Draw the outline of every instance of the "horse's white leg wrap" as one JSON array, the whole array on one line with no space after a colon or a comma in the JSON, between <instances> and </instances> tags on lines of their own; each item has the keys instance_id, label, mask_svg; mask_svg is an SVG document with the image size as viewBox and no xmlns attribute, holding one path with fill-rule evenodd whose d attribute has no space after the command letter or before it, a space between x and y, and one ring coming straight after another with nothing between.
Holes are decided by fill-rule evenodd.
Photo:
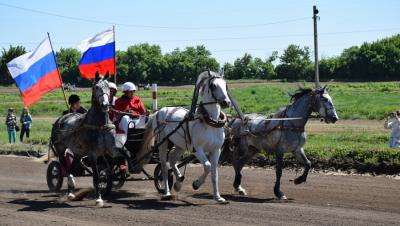
<instances>
[{"instance_id":1,"label":"horse's white leg wrap","mask_svg":"<svg viewBox=\"0 0 400 226\"><path fill-rule=\"evenodd\" d=\"M127 134L128 130L129 124L131 120L129 116L126 115L122 117L119 124L119 129L124 131L125 134Z\"/></svg>"},{"instance_id":2,"label":"horse's white leg wrap","mask_svg":"<svg viewBox=\"0 0 400 226\"><path fill-rule=\"evenodd\" d=\"M101 197L97 199L96 200L96 206L99 207L103 207L104 206L104 202Z\"/></svg>"},{"instance_id":3,"label":"horse's white leg wrap","mask_svg":"<svg viewBox=\"0 0 400 226\"><path fill-rule=\"evenodd\" d=\"M72 174L69 174L67 177L67 181L68 187L71 189L68 189L69 191L67 195L67 198L70 200L76 199L74 198L76 197L71 191L75 190L74 189L76 184L74 178Z\"/></svg>"},{"instance_id":4,"label":"horse's white leg wrap","mask_svg":"<svg viewBox=\"0 0 400 226\"><path fill-rule=\"evenodd\" d=\"M74 188L75 188L76 184L76 183L72 174L69 174L67 178L68 179L68 183L67 181L69 187Z\"/></svg>"},{"instance_id":5,"label":"horse's white leg wrap","mask_svg":"<svg viewBox=\"0 0 400 226\"><path fill-rule=\"evenodd\" d=\"M239 187L235 189L235 192L239 193L238 194L246 196L247 194L246 190L240 185L239 186Z\"/></svg>"}]
</instances>

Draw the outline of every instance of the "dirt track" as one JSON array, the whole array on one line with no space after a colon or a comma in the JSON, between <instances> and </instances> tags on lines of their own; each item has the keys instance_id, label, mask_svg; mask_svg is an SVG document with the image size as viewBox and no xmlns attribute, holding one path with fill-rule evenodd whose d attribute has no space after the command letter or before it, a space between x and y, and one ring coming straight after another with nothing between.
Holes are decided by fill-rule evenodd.
<instances>
[{"instance_id":1,"label":"dirt track","mask_svg":"<svg viewBox=\"0 0 400 226\"><path fill-rule=\"evenodd\" d=\"M288 202L281 202L274 199L272 189L274 178L274 171L262 169L244 169L244 185L249 193L249 197L241 197L233 194L233 190L231 184L233 180L233 169L229 167L222 167L220 171L220 188L223 196L231 202L227 205L215 205L211 199L211 186L209 178L200 190L195 192L191 188L191 181L202 172L202 168L196 165L192 165L188 168L183 189L174 201L160 201L160 197L155 191L152 181L137 181L129 182L119 191L113 193L106 202L106 208L94 208L94 201L88 199L72 202L63 202L64 198L56 194L48 192L45 180L46 165L34 162L26 158L0 157L0 225L154 225L400 225L400 180L383 177L361 176L337 176L314 173L310 175L307 184L295 186L291 181L296 175L292 172L285 171L282 182L282 189L289 198ZM83 188L91 186L89 178L78 178L78 187Z\"/></svg>"}]
</instances>

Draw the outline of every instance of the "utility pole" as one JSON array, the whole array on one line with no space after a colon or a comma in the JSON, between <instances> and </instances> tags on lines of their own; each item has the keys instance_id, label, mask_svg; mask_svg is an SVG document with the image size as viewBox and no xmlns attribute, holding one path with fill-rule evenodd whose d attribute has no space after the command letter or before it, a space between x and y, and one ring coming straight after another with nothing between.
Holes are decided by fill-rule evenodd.
<instances>
[{"instance_id":1,"label":"utility pole","mask_svg":"<svg viewBox=\"0 0 400 226\"><path fill-rule=\"evenodd\" d=\"M313 7L313 15L314 33L314 47L315 65L315 78L316 88L320 88L319 77L319 70L318 53L318 45L317 26L317 20L320 18L317 16L319 12L315 4Z\"/></svg>"}]
</instances>

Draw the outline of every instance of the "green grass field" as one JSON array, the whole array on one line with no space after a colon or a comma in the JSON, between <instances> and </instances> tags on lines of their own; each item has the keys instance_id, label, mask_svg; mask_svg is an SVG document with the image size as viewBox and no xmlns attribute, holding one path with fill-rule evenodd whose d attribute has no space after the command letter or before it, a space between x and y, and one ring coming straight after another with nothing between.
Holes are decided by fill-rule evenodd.
<instances>
[{"instance_id":1,"label":"green grass field","mask_svg":"<svg viewBox=\"0 0 400 226\"><path fill-rule=\"evenodd\" d=\"M390 131L382 130L382 122L376 121L382 119L387 112L399 109L400 99L400 82L383 82L381 83L334 83L329 85L331 95L340 118L345 120L343 125L324 125L313 122L307 129L309 138L305 146L306 153L314 160L350 160L368 164L378 164L384 162L388 164L400 165L400 152L387 147ZM263 83L259 81L236 81L229 84L243 111L247 113L255 112L265 114L273 112L290 103L288 93L292 93L299 87L300 83ZM51 125L66 107L60 90L45 95L42 101L31 106L30 110L34 120L30 138L24 144L8 145L7 134L4 123L0 124L0 150L47 150L46 146L49 138ZM182 87L159 87L158 99L158 106L184 105L188 106L191 102L193 88L189 86ZM0 115L5 116L8 107L14 107L19 115L22 108L22 103L16 89L10 88L0 88ZM89 107L90 89L79 89L78 93L82 100L82 105ZM142 97L147 107L151 106L151 91L141 91L136 94ZM357 123L372 124L365 127L358 127ZM312 87L313 84L301 83L303 87ZM229 109L228 112L235 113Z\"/></svg>"}]
</instances>

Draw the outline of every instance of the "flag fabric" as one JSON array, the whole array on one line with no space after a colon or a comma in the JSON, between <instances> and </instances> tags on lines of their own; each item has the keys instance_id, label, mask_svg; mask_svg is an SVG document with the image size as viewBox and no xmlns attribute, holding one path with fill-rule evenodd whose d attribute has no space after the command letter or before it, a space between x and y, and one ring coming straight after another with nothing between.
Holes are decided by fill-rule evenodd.
<instances>
[{"instance_id":1,"label":"flag fabric","mask_svg":"<svg viewBox=\"0 0 400 226\"><path fill-rule=\"evenodd\" d=\"M49 38L45 38L35 50L20 56L10 61L7 65L9 71L21 93L21 97L26 107L40 100L42 95L62 86L62 82L60 78L54 54Z\"/></svg>"},{"instance_id":2,"label":"flag fabric","mask_svg":"<svg viewBox=\"0 0 400 226\"><path fill-rule=\"evenodd\" d=\"M111 75L115 73L115 46L114 33L113 29L109 29L81 42L77 48L83 53L83 55L79 63L79 69L83 77L87 79L91 79L95 78L96 71L100 74L105 75L108 71Z\"/></svg>"}]
</instances>

